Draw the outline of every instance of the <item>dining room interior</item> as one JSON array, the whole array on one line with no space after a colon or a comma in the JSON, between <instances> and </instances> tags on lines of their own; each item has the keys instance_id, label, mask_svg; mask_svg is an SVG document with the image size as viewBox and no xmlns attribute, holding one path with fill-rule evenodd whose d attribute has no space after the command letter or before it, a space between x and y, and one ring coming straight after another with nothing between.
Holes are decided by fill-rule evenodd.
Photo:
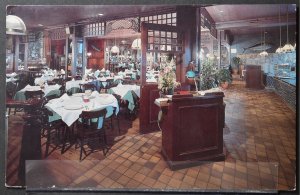
<instances>
[{"instance_id":1,"label":"dining room interior","mask_svg":"<svg viewBox=\"0 0 300 195\"><path fill-rule=\"evenodd\" d=\"M294 191L296 187L296 159L297 112L296 89L298 85L299 58L298 52L299 28L299 4L206 4L180 5L153 5L11 5L6 7L6 110L5 127L7 137L6 160L6 187L23 187L29 190L80 190L84 189L110 191L132 190L137 191L179 191L204 192L214 191L237 192L267 192Z\"/></svg>"}]
</instances>

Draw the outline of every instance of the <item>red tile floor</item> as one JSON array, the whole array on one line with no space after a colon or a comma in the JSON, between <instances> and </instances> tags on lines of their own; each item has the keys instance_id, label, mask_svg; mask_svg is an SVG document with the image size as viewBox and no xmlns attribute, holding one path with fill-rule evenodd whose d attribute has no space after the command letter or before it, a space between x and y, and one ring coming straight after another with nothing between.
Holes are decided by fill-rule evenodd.
<instances>
[{"instance_id":1,"label":"red tile floor","mask_svg":"<svg viewBox=\"0 0 300 195\"><path fill-rule=\"evenodd\" d=\"M57 188L87 189L87 188L100 190L104 189L121 190L127 189L144 190L170 190L213 191L217 190L232 191L266 191L291 190L295 189L296 163L296 114L271 90L254 90L246 89L243 81L235 81L225 92L226 114L224 133L224 145L226 149L226 160L219 162L204 162L197 166L175 171L171 171L162 157L160 152L161 144L161 132L156 132L145 134L138 134L138 119L132 121L121 118L122 129L121 136L117 137L117 130L111 130L109 137L112 146L105 159L101 151L90 154L83 161L79 161L79 150L73 146L61 155L60 150L54 150L45 160L27 161L26 184L28 188L44 188L48 187ZM20 114L10 117L9 122L7 162L7 184L12 185L19 185L17 176L22 128L18 127L22 124ZM42 138L42 152L45 152L45 138Z\"/></svg>"}]
</instances>

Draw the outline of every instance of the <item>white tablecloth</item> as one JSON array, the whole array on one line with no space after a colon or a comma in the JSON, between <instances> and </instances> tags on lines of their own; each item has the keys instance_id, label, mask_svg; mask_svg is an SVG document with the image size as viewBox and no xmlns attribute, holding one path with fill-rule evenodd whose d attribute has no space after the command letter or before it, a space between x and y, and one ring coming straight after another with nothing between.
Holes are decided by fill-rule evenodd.
<instances>
[{"instance_id":1,"label":"white tablecloth","mask_svg":"<svg viewBox=\"0 0 300 195\"><path fill-rule=\"evenodd\" d=\"M31 91L37 91L42 90L44 92L45 96L50 92L54 90L57 90L62 86L57 84L55 85L45 85L43 89L39 86L34 86L28 85L24 88L20 90L20 92Z\"/></svg>"},{"instance_id":2,"label":"white tablecloth","mask_svg":"<svg viewBox=\"0 0 300 195\"><path fill-rule=\"evenodd\" d=\"M129 92L127 91L132 91L130 90L134 91L137 96L140 97L140 86L136 85L128 85L118 84L118 86L116 87L111 88L112 91L116 94L120 95L122 99L123 97L124 99L124 96Z\"/></svg>"},{"instance_id":3,"label":"white tablecloth","mask_svg":"<svg viewBox=\"0 0 300 195\"><path fill-rule=\"evenodd\" d=\"M12 77L10 78L6 78L6 83L10 82L14 82L18 80Z\"/></svg>"},{"instance_id":4,"label":"white tablecloth","mask_svg":"<svg viewBox=\"0 0 300 195\"><path fill-rule=\"evenodd\" d=\"M6 74L7 79L8 78L12 78L18 75L17 74L17 73L14 72L10 74Z\"/></svg>"},{"instance_id":5,"label":"white tablecloth","mask_svg":"<svg viewBox=\"0 0 300 195\"><path fill-rule=\"evenodd\" d=\"M47 81L52 81L55 77L51 75L42 75L41 77L35 78L34 82L36 86L37 85L41 85L45 83Z\"/></svg>"},{"instance_id":6,"label":"white tablecloth","mask_svg":"<svg viewBox=\"0 0 300 195\"><path fill-rule=\"evenodd\" d=\"M75 80L73 81L67 81L66 84L66 90L68 90L74 87L76 88L80 88L80 85L78 85L82 83L82 80Z\"/></svg>"},{"instance_id":7,"label":"white tablecloth","mask_svg":"<svg viewBox=\"0 0 300 195\"><path fill-rule=\"evenodd\" d=\"M66 82L66 90L69 90L74 87L76 88L80 88L80 84L94 83L95 85L94 81L96 80L75 80L73 81L74 80Z\"/></svg>"},{"instance_id":8,"label":"white tablecloth","mask_svg":"<svg viewBox=\"0 0 300 195\"><path fill-rule=\"evenodd\" d=\"M109 94L98 94L97 92L93 92L91 96L92 97L89 102L85 103L83 100L82 96L77 96L81 94L74 94L71 96L67 96L67 94L65 94L60 98L54 99L50 101L45 106L50 109L52 110L60 116L62 120L63 121L69 126L71 126L79 117L82 112L82 111L95 110L101 109L109 107L115 107L117 108L116 113L118 113L119 109L118 101L117 100L113 95ZM113 113L108 113L107 112L106 117L110 116ZM72 108L73 106L73 109L69 109Z\"/></svg>"}]
</instances>

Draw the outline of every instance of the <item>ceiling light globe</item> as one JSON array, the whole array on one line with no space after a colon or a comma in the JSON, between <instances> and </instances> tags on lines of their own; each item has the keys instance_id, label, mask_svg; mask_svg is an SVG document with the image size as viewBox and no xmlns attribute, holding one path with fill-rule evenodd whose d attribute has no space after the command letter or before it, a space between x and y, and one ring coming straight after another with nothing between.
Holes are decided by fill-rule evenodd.
<instances>
[{"instance_id":1,"label":"ceiling light globe","mask_svg":"<svg viewBox=\"0 0 300 195\"><path fill-rule=\"evenodd\" d=\"M6 18L6 34L17 35L26 35L26 26L22 19L14 15L7 15Z\"/></svg>"}]
</instances>

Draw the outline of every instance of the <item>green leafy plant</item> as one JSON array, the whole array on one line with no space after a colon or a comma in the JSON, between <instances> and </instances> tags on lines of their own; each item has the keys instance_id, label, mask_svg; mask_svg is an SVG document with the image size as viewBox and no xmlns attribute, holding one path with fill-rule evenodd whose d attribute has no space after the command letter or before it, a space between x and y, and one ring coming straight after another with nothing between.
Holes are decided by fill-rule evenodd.
<instances>
[{"instance_id":1,"label":"green leafy plant","mask_svg":"<svg viewBox=\"0 0 300 195\"><path fill-rule=\"evenodd\" d=\"M227 69L219 69L217 73L217 79L219 83L226 82L231 83L232 81L232 77L230 71Z\"/></svg>"},{"instance_id":2,"label":"green leafy plant","mask_svg":"<svg viewBox=\"0 0 300 195\"><path fill-rule=\"evenodd\" d=\"M217 73L215 68L214 65L213 61L208 59L209 60L204 61L204 62L201 67L200 78L200 90L207 90L216 87L216 73Z\"/></svg>"},{"instance_id":3,"label":"green leafy plant","mask_svg":"<svg viewBox=\"0 0 300 195\"><path fill-rule=\"evenodd\" d=\"M232 59L233 65L232 63L232 68L238 69L241 62L241 59L238 57L233 57Z\"/></svg>"}]
</instances>

